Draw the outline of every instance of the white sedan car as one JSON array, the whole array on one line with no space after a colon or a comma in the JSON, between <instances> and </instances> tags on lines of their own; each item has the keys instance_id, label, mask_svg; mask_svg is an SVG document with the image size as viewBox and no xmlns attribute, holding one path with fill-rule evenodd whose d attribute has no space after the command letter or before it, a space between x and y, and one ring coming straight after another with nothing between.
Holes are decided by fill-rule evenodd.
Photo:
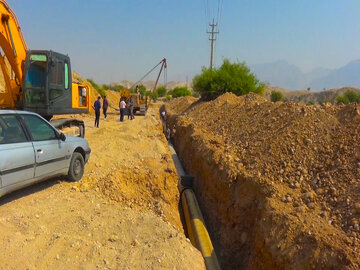
<instances>
[{"instance_id":1,"label":"white sedan car","mask_svg":"<svg viewBox=\"0 0 360 270\"><path fill-rule=\"evenodd\" d=\"M86 139L78 137L66 136L58 131L48 122L36 113L22 111L0 110L0 197L5 194L43 180L62 175L67 175L70 181L77 181L82 178L84 171L84 165L88 161L91 151Z\"/></svg>"}]
</instances>

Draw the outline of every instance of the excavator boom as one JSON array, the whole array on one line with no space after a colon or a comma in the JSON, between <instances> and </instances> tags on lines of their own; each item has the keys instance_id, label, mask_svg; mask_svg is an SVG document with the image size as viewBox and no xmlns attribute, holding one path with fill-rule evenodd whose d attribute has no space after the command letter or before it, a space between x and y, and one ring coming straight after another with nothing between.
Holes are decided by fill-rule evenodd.
<instances>
[{"instance_id":1,"label":"excavator boom","mask_svg":"<svg viewBox=\"0 0 360 270\"><path fill-rule=\"evenodd\" d=\"M0 17L1 21L0 26L0 47L2 48L4 55L0 55L0 63L4 76L7 93L5 94L0 94L0 106L12 108L16 107L16 102L22 100L21 90L21 86L23 75L23 71L22 66L24 61L25 61L28 48L25 41L19 24L16 16L5 0L0 0ZM14 78L9 79L9 72L6 66L5 59L5 55L14 74Z\"/></svg>"},{"instance_id":2,"label":"excavator boom","mask_svg":"<svg viewBox=\"0 0 360 270\"><path fill-rule=\"evenodd\" d=\"M54 115L71 114L88 113L91 107L90 94L90 87L84 84L72 83L72 77L70 59L68 56L49 50L29 50L24 39L17 17L5 0L0 0L0 45L2 52L0 50L0 67L3 74L5 92L0 92L0 108L24 109L38 113L49 120ZM79 121L69 121L75 125L79 127ZM80 135L84 135L84 130L82 130ZM63 125L68 122L62 121ZM84 125L80 126L83 129Z\"/></svg>"}]
</instances>

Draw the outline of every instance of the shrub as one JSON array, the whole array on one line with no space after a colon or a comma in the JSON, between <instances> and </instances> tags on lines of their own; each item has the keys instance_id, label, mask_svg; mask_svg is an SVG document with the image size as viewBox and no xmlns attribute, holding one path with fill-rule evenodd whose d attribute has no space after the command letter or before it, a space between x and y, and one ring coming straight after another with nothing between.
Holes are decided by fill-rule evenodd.
<instances>
[{"instance_id":1,"label":"shrub","mask_svg":"<svg viewBox=\"0 0 360 270\"><path fill-rule=\"evenodd\" d=\"M141 84L142 85L138 85L139 89L140 92L142 96L146 95L146 92L148 92L145 86ZM136 91L136 88L135 89ZM150 92L151 94L151 91Z\"/></svg>"},{"instance_id":2,"label":"shrub","mask_svg":"<svg viewBox=\"0 0 360 270\"><path fill-rule=\"evenodd\" d=\"M158 94L157 91L155 91L151 93L151 97L154 102L156 102L157 98L158 98Z\"/></svg>"},{"instance_id":3,"label":"shrub","mask_svg":"<svg viewBox=\"0 0 360 270\"><path fill-rule=\"evenodd\" d=\"M339 103L343 102L342 103L346 104L353 103L353 102L360 103L360 95L355 92L351 90L349 90L345 92L343 96L338 96L336 99L337 102Z\"/></svg>"},{"instance_id":4,"label":"shrub","mask_svg":"<svg viewBox=\"0 0 360 270\"><path fill-rule=\"evenodd\" d=\"M281 92L277 91L273 91L272 90L271 95L270 97L272 102L275 102L283 100L283 94Z\"/></svg>"},{"instance_id":5,"label":"shrub","mask_svg":"<svg viewBox=\"0 0 360 270\"><path fill-rule=\"evenodd\" d=\"M305 104L307 105L314 105L316 104L312 101L310 101Z\"/></svg>"},{"instance_id":6,"label":"shrub","mask_svg":"<svg viewBox=\"0 0 360 270\"><path fill-rule=\"evenodd\" d=\"M193 87L194 91L199 93L203 99L212 99L227 92L231 92L237 95L242 95L246 94L250 92L254 92L263 95L264 89L265 84L259 81L254 74L251 73L249 68L245 64L244 62L240 63L232 63L226 58L220 68L210 69L203 67L201 75L196 75L193 80Z\"/></svg>"},{"instance_id":7,"label":"shrub","mask_svg":"<svg viewBox=\"0 0 360 270\"><path fill-rule=\"evenodd\" d=\"M88 83L89 81L92 86L100 95L101 96L103 97L106 96L106 93L104 89L97 84L91 79L87 79Z\"/></svg>"},{"instance_id":8,"label":"shrub","mask_svg":"<svg viewBox=\"0 0 360 270\"><path fill-rule=\"evenodd\" d=\"M157 87L156 92L157 92L159 97L163 97L166 96L167 90L164 86L162 86L158 88Z\"/></svg>"},{"instance_id":9,"label":"shrub","mask_svg":"<svg viewBox=\"0 0 360 270\"><path fill-rule=\"evenodd\" d=\"M124 89L126 89L121 85L111 85L103 84L102 87L103 88L105 89L114 91L119 92Z\"/></svg>"},{"instance_id":10,"label":"shrub","mask_svg":"<svg viewBox=\"0 0 360 270\"><path fill-rule=\"evenodd\" d=\"M166 95L166 100L169 101L170 101L172 97L170 96L172 95Z\"/></svg>"},{"instance_id":11,"label":"shrub","mask_svg":"<svg viewBox=\"0 0 360 270\"><path fill-rule=\"evenodd\" d=\"M170 91L169 92L173 98L175 98L183 96L192 96L192 94L190 90L185 86L183 87L177 87Z\"/></svg>"}]
</instances>

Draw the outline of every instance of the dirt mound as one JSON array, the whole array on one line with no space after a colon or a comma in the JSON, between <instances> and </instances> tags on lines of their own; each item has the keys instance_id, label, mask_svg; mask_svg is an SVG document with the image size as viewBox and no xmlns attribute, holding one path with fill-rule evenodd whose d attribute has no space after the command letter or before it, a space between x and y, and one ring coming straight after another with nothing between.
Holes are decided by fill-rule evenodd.
<instances>
[{"instance_id":1,"label":"dirt mound","mask_svg":"<svg viewBox=\"0 0 360 270\"><path fill-rule=\"evenodd\" d=\"M189 96L184 96L186 97L181 97L173 99L171 102L166 104L166 109L169 114L181 114L181 113L186 111L192 104L198 100L199 99Z\"/></svg>"},{"instance_id":2,"label":"dirt mound","mask_svg":"<svg viewBox=\"0 0 360 270\"><path fill-rule=\"evenodd\" d=\"M197 105L178 116L170 115L175 145L188 171L196 176L195 188L220 252L221 260L225 269L232 269L240 267L251 269L275 268L282 269L358 269L360 265L358 254L360 246L360 188L358 175L360 171L359 130L359 107L354 105L338 106L327 104L323 106L309 106L292 103L273 103L253 94L242 97L237 97L231 94L226 94L213 101ZM175 106L170 102L169 107Z\"/></svg>"},{"instance_id":3,"label":"dirt mound","mask_svg":"<svg viewBox=\"0 0 360 270\"><path fill-rule=\"evenodd\" d=\"M137 117L132 121L126 119L119 127L117 115L110 114L110 121L100 121L101 129L94 130L87 127L89 134L95 139L96 143L91 144L92 152L92 156L87 167L88 174L85 175L79 185L80 190L88 190L94 189L114 201L123 203L132 208L140 208L152 210L161 217L182 229L177 209L179 198L177 187L177 176L175 168L173 165L170 153L166 145L166 140L163 135L161 123L156 118L152 109L150 109L145 117ZM111 133L112 139L108 138Z\"/></svg>"}]
</instances>

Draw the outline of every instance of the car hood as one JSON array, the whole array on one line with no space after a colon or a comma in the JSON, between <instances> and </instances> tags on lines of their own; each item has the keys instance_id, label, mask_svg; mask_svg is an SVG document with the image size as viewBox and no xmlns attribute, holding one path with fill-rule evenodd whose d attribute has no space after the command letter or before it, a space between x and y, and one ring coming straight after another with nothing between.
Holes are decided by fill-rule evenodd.
<instances>
[{"instance_id":1,"label":"car hood","mask_svg":"<svg viewBox=\"0 0 360 270\"><path fill-rule=\"evenodd\" d=\"M66 138L65 142L69 144L72 144L74 146L81 146L89 148L88 141L85 139L80 137L70 136L66 136Z\"/></svg>"}]
</instances>

